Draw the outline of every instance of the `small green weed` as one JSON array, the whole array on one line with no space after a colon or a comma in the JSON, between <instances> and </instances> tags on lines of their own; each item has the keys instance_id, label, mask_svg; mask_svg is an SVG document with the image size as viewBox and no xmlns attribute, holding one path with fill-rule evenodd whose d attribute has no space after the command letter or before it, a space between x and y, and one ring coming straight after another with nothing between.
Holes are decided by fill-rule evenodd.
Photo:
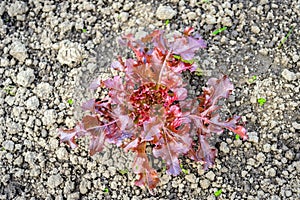
<instances>
[{"instance_id":1,"label":"small green weed","mask_svg":"<svg viewBox=\"0 0 300 200\"><path fill-rule=\"evenodd\" d=\"M266 99L264 98L260 98L256 101L258 102L260 106L262 106L266 103Z\"/></svg>"},{"instance_id":2,"label":"small green weed","mask_svg":"<svg viewBox=\"0 0 300 200\"><path fill-rule=\"evenodd\" d=\"M16 95L14 91L13 91L15 88L15 86L9 85L7 86L5 86L2 90L7 94L12 95L10 96L15 96Z\"/></svg>"},{"instance_id":3,"label":"small green weed","mask_svg":"<svg viewBox=\"0 0 300 200\"><path fill-rule=\"evenodd\" d=\"M203 70L202 72L201 68L197 67L194 73L196 76L202 76L203 74Z\"/></svg>"},{"instance_id":4,"label":"small green weed","mask_svg":"<svg viewBox=\"0 0 300 200\"><path fill-rule=\"evenodd\" d=\"M119 170L119 173L123 175L127 174L128 172L128 170L126 169L124 170Z\"/></svg>"},{"instance_id":5,"label":"small green weed","mask_svg":"<svg viewBox=\"0 0 300 200\"><path fill-rule=\"evenodd\" d=\"M106 188L102 191L107 194L108 192L109 194L109 190L110 189Z\"/></svg>"},{"instance_id":6,"label":"small green weed","mask_svg":"<svg viewBox=\"0 0 300 200\"><path fill-rule=\"evenodd\" d=\"M180 167L183 172L183 173L187 175L188 174L188 170L183 168L183 165L181 164L180 163Z\"/></svg>"},{"instance_id":7,"label":"small green weed","mask_svg":"<svg viewBox=\"0 0 300 200\"><path fill-rule=\"evenodd\" d=\"M217 197L221 195L222 191L222 189L220 189L215 192L214 193L215 197Z\"/></svg>"},{"instance_id":8,"label":"small green weed","mask_svg":"<svg viewBox=\"0 0 300 200\"><path fill-rule=\"evenodd\" d=\"M228 29L227 28L226 26L224 27L223 27L214 31L214 32L211 34L216 35Z\"/></svg>"},{"instance_id":9,"label":"small green weed","mask_svg":"<svg viewBox=\"0 0 300 200\"><path fill-rule=\"evenodd\" d=\"M240 138L240 137L237 133L235 136L236 141L237 140L241 139Z\"/></svg>"},{"instance_id":10,"label":"small green weed","mask_svg":"<svg viewBox=\"0 0 300 200\"><path fill-rule=\"evenodd\" d=\"M294 28L295 27L291 27L287 35L283 38L278 46L278 48L281 48L291 34Z\"/></svg>"},{"instance_id":11,"label":"small green weed","mask_svg":"<svg viewBox=\"0 0 300 200\"><path fill-rule=\"evenodd\" d=\"M166 27L170 22L170 20L168 18L165 22Z\"/></svg>"},{"instance_id":12,"label":"small green weed","mask_svg":"<svg viewBox=\"0 0 300 200\"><path fill-rule=\"evenodd\" d=\"M68 99L67 102L70 106L71 105L74 103L74 100L72 99Z\"/></svg>"},{"instance_id":13,"label":"small green weed","mask_svg":"<svg viewBox=\"0 0 300 200\"><path fill-rule=\"evenodd\" d=\"M254 80L257 80L257 77L258 76L254 75L249 79L248 78L248 83L251 84L256 81Z\"/></svg>"},{"instance_id":14,"label":"small green weed","mask_svg":"<svg viewBox=\"0 0 300 200\"><path fill-rule=\"evenodd\" d=\"M82 32L85 33L87 32L87 29L84 28L83 30L82 28Z\"/></svg>"}]
</instances>

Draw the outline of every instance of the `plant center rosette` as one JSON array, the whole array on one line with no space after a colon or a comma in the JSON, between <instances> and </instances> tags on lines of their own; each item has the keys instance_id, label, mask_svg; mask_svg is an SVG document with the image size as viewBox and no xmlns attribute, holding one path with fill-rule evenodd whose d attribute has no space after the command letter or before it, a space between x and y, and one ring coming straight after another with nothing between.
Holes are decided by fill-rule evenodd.
<instances>
[{"instance_id":1,"label":"plant center rosette","mask_svg":"<svg viewBox=\"0 0 300 200\"><path fill-rule=\"evenodd\" d=\"M219 118L220 105L216 105L221 98L226 98L234 88L227 76L222 76L218 79L212 78L207 81L207 87L203 87L203 93L196 99L187 99L187 91L181 72L188 70L193 72L197 67L193 59L196 51L206 46L204 41L197 35L191 36L193 28L187 28L183 35L175 34L171 40L165 39L163 31L155 31L138 41L131 35L124 36L120 41L121 44L130 47L135 54L135 58L124 59L120 58L112 63L111 67L124 73L123 77L118 76L105 80L96 79L91 85L92 90L102 86L110 91L105 99L91 99L83 104L83 109L92 112L87 115L72 129L67 130L59 129L61 141L67 143L74 149L77 145L74 139L86 136L90 137L90 154L92 155L103 150L105 142L115 144L127 151L132 151L136 153L133 165L133 172L137 174L138 178L135 183L138 186L146 186L151 190L156 187L159 181L158 175L149 162L146 152L147 143L151 147L154 157L163 159L166 164L166 174L177 175L181 172L179 157L183 155L203 164L203 168L207 169L213 166L215 157L217 153L216 149L210 146L206 138L215 133L220 134L226 129L240 135L243 140L247 139L246 130L240 122L240 116L234 116L223 121ZM152 43L152 50L147 47L147 43ZM197 141L192 140L196 137Z\"/></svg>"}]
</instances>

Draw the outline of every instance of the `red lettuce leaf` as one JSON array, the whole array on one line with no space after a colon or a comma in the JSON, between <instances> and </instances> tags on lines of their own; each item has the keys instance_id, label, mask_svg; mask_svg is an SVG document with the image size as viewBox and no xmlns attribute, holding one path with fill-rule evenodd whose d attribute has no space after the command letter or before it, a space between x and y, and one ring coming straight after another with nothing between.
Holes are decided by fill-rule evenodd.
<instances>
[{"instance_id":1,"label":"red lettuce leaf","mask_svg":"<svg viewBox=\"0 0 300 200\"><path fill-rule=\"evenodd\" d=\"M75 140L77 137L81 137L87 134L87 132L84 128L82 123L78 123L73 129L66 130L60 129L58 129L58 133L60 137L61 142L65 142L73 149L77 147L78 146L75 141Z\"/></svg>"},{"instance_id":2,"label":"red lettuce leaf","mask_svg":"<svg viewBox=\"0 0 300 200\"><path fill-rule=\"evenodd\" d=\"M137 153L133 163L133 172L139 175L139 179L135 181L135 185L140 186L148 186L150 190L156 187L156 186L159 182L159 179L156 171L150 166L146 152L146 142L142 142L137 145L134 145L133 150Z\"/></svg>"},{"instance_id":3,"label":"red lettuce leaf","mask_svg":"<svg viewBox=\"0 0 300 200\"><path fill-rule=\"evenodd\" d=\"M178 159L179 155L186 154L189 150L191 146L192 141L188 134L182 135L182 137L178 137L176 138L170 135L170 133L163 133L163 137L161 138L159 142L160 144L153 148L153 154L156 158L160 157L164 160L166 161L167 168L166 172L170 175L177 175L182 171L180 167L179 161Z\"/></svg>"}]
</instances>

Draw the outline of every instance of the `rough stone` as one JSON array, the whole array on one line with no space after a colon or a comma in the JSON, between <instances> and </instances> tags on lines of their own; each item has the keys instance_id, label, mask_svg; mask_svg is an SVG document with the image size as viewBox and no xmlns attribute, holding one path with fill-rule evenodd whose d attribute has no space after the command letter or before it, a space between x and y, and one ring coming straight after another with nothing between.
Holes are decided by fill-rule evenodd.
<instances>
[{"instance_id":1,"label":"rough stone","mask_svg":"<svg viewBox=\"0 0 300 200\"><path fill-rule=\"evenodd\" d=\"M189 20L193 20L197 18L197 14L194 12L191 12L187 13L187 16Z\"/></svg>"},{"instance_id":2,"label":"rough stone","mask_svg":"<svg viewBox=\"0 0 300 200\"><path fill-rule=\"evenodd\" d=\"M24 44L23 44L18 40L17 40L13 42L10 47L10 52L9 52L11 56L12 56L21 62L24 62L27 57L28 57L27 50Z\"/></svg>"},{"instance_id":3,"label":"rough stone","mask_svg":"<svg viewBox=\"0 0 300 200\"><path fill-rule=\"evenodd\" d=\"M44 113L44 115L42 119L43 124L46 125L53 125L51 124L55 123L56 117L57 119L57 114L55 110L51 109L50 110L46 110Z\"/></svg>"},{"instance_id":4,"label":"rough stone","mask_svg":"<svg viewBox=\"0 0 300 200\"><path fill-rule=\"evenodd\" d=\"M35 96L33 96L29 98L25 103L27 108L31 110L36 110L39 106L39 99Z\"/></svg>"},{"instance_id":5,"label":"rough stone","mask_svg":"<svg viewBox=\"0 0 300 200\"><path fill-rule=\"evenodd\" d=\"M266 156L261 152L259 152L256 157L257 161L262 164L263 163L265 162L266 158Z\"/></svg>"},{"instance_id":6,"label":"rough stone","mask_svg":"<svg viewBox=\"0 0 300 200\"><path fill-rule=\"evenodd\" d=\"M229 153L230 150L229 149L227 145L227 143L223 142L222 142L220 146L220 150L225 153Z\"/></svg>"},{"instance_id":7,"label":"rough stone","mask_svg":"<svg viewBox=\"0 0 300 200\"><path fill-rule=\"evenodd\" d=\"M217 21L215 17L216 16L208 15L206 17L206 22L207 24L211 24L212 25L217 23Z\"/></svg>"},{"instance_id":8,"label":"rough stone","mask_svg":"<svg viewBox=\"0 0 300 200\"><path fill-rule=\"evenodd\" d=\"M300 123L294 122L292 122L292 127L298 130L300 129Z\"/></svg>"},{"instance_id":9,"label":"rough stone","mask_svg":"<svg viewBox=\"0 0 300 200\"><path fill-rule=\"evenodd\" d=\"M257 135L257 132L249 132L248 135L249 139L248 140L249 142L258 143L259 139Z\"/></svg>"},{"instance_id":10,"label":"rough stone","mask_svg":"<svg viewBox=\"0 0 300 200\"><path fill-rule=\"evenodd\" d=\"M206 179L202 180L200 180L200 185L202 189L206 189L209 188L210 184L210 181Z\"/></svg>"},{"instance_id":11,"label":"rough stone","mask_svg":"<svg viewBox=\"0 0 300 200\"><path fill-rule=\"evenodd\" d=\"M57 151L56 149L56 154L58 159L64 160L68 159L68 154L67 150L63 147L60 147Z\"/></svg>"},{"instance_id":12,"label":"rough stone","mask_svg":"<svg viewBox=\"0 0 300 200\"><path fill-rule=\"evenodd\" d=\"M63 178L58 174L56 175L52 175L48 178L47 183L48 187L55 189L56 188L63 182Z\"/></svg>"},{"instance_id":13,"label":"rough stone","mask_svg":"<svg viewBox=\"0 0 300 200\"><path fill-rule=\"evenodd\" d=\"M123 22L126 22L127 21L129 17L129 13L125 12L121 12L119 16L120 16L120 20Z\"/></svg>"},{"instance_id":14,"label":"rough stone","mask_svg":"<svg viewBox=\"0 0 300 200\"><path fill-rule=\"evenodd\" d=\"M193 174L189 174L185 176L185 179L191 183L195 183L196 181L196 176Z\"/></svg>"},{"instance_id":15,"label":"rough stone","mask_svg":"<svg viewBox=\"0 0 300 200\"><path fill-rule=\"evenodd\" d=\"M91 186L91 182L85 179L83 179L80 183L79 189L81 194L85 194L89 191L88 190Z\"/></svg>"},{"instance_id":16,"label":"rough stone","mask_svg":"<svg viewBox=\"0 0 300 200\"><path fill-rule=\"evenodd\" d=\"M35 91L36 95L41 99L45 99L49 98L49 97L53 90L53 88L49 83L43 82L39 84L38 84L34 91Z\"/></svg>"},{"instance_id":17,"label":"rough stone","mask_svg":"<svg viewBox=\"0 0 300 200\"><path fill-rule=\"evenodd\" d=\"M28 87L34 80L35 79L34 70L30 68L28 68L24 71L22 71L18 73L16 83L24 87Z\"/></svg>"},{"instance_id":18,"label":"rough stone","mask_svg":"<svg viewBox=\"0 0 300 200\"><path fill-rule=\"evenodd\" d=\"M232 26L232 21L230 17L224 17L222 20L222 24L225 26L230 27Z\"/></svg>"},{"instance_id":19,"label":"rough stone","mask_svg":"<svg viewBox=\"0 0 300 200\"><path fill-rule=\"evenodd\" d=\"M260 32L260 28L257 26L251 26L251 30L254 34L258 34Z\"/></svg>"},{"instance_id":20,"label":"rough stone","mask_svg":"<svg viewBox=\"0 0 300 200\"><path fill-rule=\"evenodd\" d=\"M206 175L204 176L207 178L212 181L214 181L215 177L215 175L212 171L208 171Z\"/></svg>"},{"instance_id":21,"label":"rough stone","mask_svg":"<svg viewBox=\"0 0 300 200\"><path fill-rule=\"evenodd\" d=\"M270 152L271 148L271 145L269 144L264 144L263 147L263 151L267 153Z\"/></svg>"},{"instance_id":22,"label":"rough stone","mask_svg":"<svg viewBox=\"0 0 300 200\"><path fill-rule=\"evenodd\" d=\"M6 140L8 141L4 141L2 144L2 146L3 146L5 150L12 151L14 150L14 142L10 140Z\"/></svg>"},{"instance_id":23,"label":"rough stone","mask_svg":"<svg viewBox=\"0 0 300 200\"><path fill-rule=\"evenodd\" d=\"M14 17L25 13L28 11L28 8L26 3L22 1L17 1L11 4L7 5L7 13L8 13L10 17Z\"/></svg>"},{"instance_id":24,"label":"rough stone","mask_svg":"<svg viewBox=\"0 0 300 200\"><path fill-rule=\"evenodd\" d=\"M69 66L70 67L72 67L81 62L83 59L84 58L81 47L78 43L74 43L68 40L65 40L59 43L59 49L57 57L58 61L63 65L65 64Z\"/></svg>"},{"instance_id":25,"label":"rough stone","mask_svg":"<svg viewBox=\"0 0 300 200\"><path fill-rule=\"evenodd\" d=\"M281 74L283 77L285 79L289 81L292 81L297 79L297 77L295 73L288 70L289 69L284 69Z\"/></svg>"},{"instance_id":26,"label":"rough stone","mask_svg":"<svg viewBox=\"0 0 300 200\"><path fill-rule=\"evenodd\" d=\"M178 12L174 10L169 6L164 6L160 5L157 10L156 13L156 17L159 19L163 20L172 19L177 13Z\"/></svg>"}]
</instances>

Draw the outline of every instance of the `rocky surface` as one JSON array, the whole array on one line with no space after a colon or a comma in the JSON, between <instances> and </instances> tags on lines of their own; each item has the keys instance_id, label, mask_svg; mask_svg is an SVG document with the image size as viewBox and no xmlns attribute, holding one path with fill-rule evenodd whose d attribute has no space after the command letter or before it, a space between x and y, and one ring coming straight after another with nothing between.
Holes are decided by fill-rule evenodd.
<instances>
[{"instance_id":1,"label":"rocky surface","mask_svg":"<svg viewBox=\"0 0 300 200\"><path fill-rule=\"evenodd\" d=\"M222 1L205 0L201 1L189 0L152 1L108 0L49 1L31 0L5 0L0 2L0 199L174 199L300 199L300 166L299 119L300 45L300 33L299 29L300 9L299 1L282 0ZM133 185L135 177L130 170L132 155L110 146L103 152L92 157L88 156L88 140L79 140L79 148L72 150L64 144L60 144L56 130L60 127L73 127L82 114L80 107L81 102L94 96L87 88L91 80L99 76L103 79L111 74L109 68L110 64L122 50L116 45L116 38L122 34L133 33L141 36L154 29L164 29L169 32L182 31L185 26L194 26L208 43L208 48L201 51L198 56L203 73L202 77L190 76L191 89L198 94L204 79L221 74L228 74L236 87L230 99L225 103L232 114L242 115L249 132L249 140L244 142L237 140L231 133L213 137L213 142L219 150L215 167L207 171L203 171L200 164L182 158L183 167L188 171L176 177L165 175L160 162L153 161L156 169L160 171L161 182L154 195ZM214 36L212 32L226 25L228 29ZM279 44L290 30L294 27L283 45ZM257 98L263 98L267 101L261 106L257 103ZM222 188L220 197L215 197L214 192ZM73 104L68 103L69 98L73 100ZM164 23L169 18L169 24Z\"/></svg>"}]
</instances>

